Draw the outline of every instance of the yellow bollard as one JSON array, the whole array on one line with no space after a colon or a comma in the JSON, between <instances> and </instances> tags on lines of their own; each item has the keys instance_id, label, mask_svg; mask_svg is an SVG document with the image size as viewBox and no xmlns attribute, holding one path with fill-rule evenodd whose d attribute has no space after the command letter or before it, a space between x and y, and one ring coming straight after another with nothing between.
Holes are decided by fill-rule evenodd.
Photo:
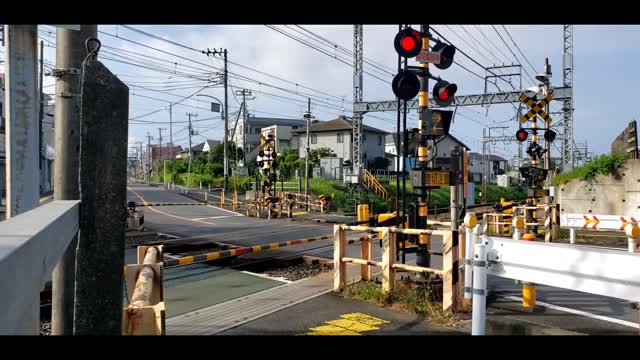
<instances>
[{"instance_id":1,"label":"yellow bollard","mask_svg":"<svg viewBox=\"0 0 640 360\"><path fill-rule=\"evenodd\" d=\"M233 196L233 211L236 211L237 209L237 191L234 191Z\"/></svg>"},{"instance_id":2,"label":"yellow bollard","mask_svg":"<svg viewBox=\"0 0 640 360\"><path fill-rule=\"evenodd\" d=\"M529 310L533 310L536 305L536 285L529 283L523 283L522 296L522 305L525 309ZM531 233L527 233L522 236L522 240L529 241L535 241L535 235Z\"/></svg>"},{"instance_id":3,"label":"yellow bollard","mask_svg":"<svg viewBox=\"0 0 640 360\"><path fill-rule=\"evenodd\" d=\"M221 194L220 205L222 208L224 205L224 190L221 190Z\"/></svg>"}]
</instances>

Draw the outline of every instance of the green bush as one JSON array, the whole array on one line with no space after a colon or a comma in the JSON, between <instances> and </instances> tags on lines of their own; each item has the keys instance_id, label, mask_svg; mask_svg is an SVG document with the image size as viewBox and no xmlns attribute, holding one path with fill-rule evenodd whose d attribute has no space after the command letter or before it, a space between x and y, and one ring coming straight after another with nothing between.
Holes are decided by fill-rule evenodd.
<instances>
[{"instance_id":1,"label":"green bush","mask_svg":"<svg viewBox=\"0 0 640 360\"><path fill-rule=\"evenodd\" d=\"M597 156L590 162L580 167L565 173L560 173L555 176L553 180L554 185L561 185L575 179L583 180L587 181L594 178L597 174L608 175L613 175L617 174L618 169L622 166L627 158L626 156L619 154L608 155L610 154L605 154L603 155Z\"/></svg>"}]
</instances>

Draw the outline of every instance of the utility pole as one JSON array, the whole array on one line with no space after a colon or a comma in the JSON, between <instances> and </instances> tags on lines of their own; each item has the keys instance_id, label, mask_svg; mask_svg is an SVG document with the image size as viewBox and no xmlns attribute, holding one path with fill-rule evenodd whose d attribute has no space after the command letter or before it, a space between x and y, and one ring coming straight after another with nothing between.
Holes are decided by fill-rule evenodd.
<instances>
[{"instance_id":1,"label":"utility pole","mask_svg":"<svg viewBox=\"0 0 640 360\"><path fill-rule=\"evenodd\" d=\"M169 135L170 137L169 156L169 160L170 158L172 165L173 163L173 145L174 147L172 140L172 105L170 102L169 110L170 116L170 120L169 122L170 126L169 131L170 131Z\"/></svg>"},{"instance_id":2,"label":"utility pole","mask_svg":"<svg viewBox=\"0 0 640 360\"><path fill-rule=\"evenodd\" d=\"M227 189L228 179L229 159L228 158L228 115L228 89L229 85L228 78L228 53L227 49L221 50L223 49L210 51L208 48L207 51L203 51L201 52L207 55L223 55L224 67L223 77L224 85L224 125L223 148L223 173L224 175L223 188Z\"/></svg>"},{"instance_id":3,"label":"utility pole","mask_svg":"<svg viewBox=\"0 0 640 360\"><path fill-rule=\"evenodd\" d=\"M80 122L80 71L83 61L86 57L85 40L97 37L97 25L81 25L81 31L57 28L56 34L56 68L52 73L56 77L55 96L55 152L54 173L54 200L79 200ZM53 271L52 280L52 335L72 335L74 318L76 253L78 241L76 236L70 244L61 260Z\"/></svg>"},{"instance_id":4,"label":"utility pole","mask_svg":"<svg viewBox=\"0 0 640 360\"><path fill-rule=\"evenodd\" d=\"M138 145L139 143L139 152L138 163L139 169L138 176L142 179L144 175L143 160L143 150L142 145L143 147L143 142L137 142Z\"/></svg>"},{"instance_id":5,"label":"utility pole","mask_svg":"<svg viewBox=\"0 0 640 360\"><path fill-rule=\"evenodd\" d=\"M41 172L44 158L43 147L43 128L44 106L43 79L43 67L44 53L43 49L44 43L41 39L40 46L40 60L39 83L39 92L40 96L39 113L38 131L39 137L38 143L39 149L39 168Z\"/></svg>"},{"instance_id":6,"label":"utility pole","mask_svg":"<svg viewBox=\"0 0 640 360\"><path fill-rule=\"evenodd\" d=\"M551 178L552 176L550 171L551 159L551 144L549 141L545 141L545 149L544 166L549 172L546 181L546 188L549 189L551 182ZM545 57L544 73L546 76L546 80L543 88L545 97L550 94L551 88L551 67L549 63L549 59ZM550 111L550 106L548 102L545 108L545 112L548 114ZM545 123L545 130L549 130L550 124ZM547 195L547 204L549 204L550 199Z\"/></svg>"},{"instance_id":7,"label":"utility pole","mask_svg":"<svg viewBox=\"0 0 640 360\"><path fill-rule=\"evenodd\" d=\"M248 116L247 105L246 101L256 99L252 97L251 99L246 98L253 95L252 94L251 90L247 89L240 90L236 90L235 94L243 97L241 109L243 109L242 144L243 155L246 161L247 148L246 143L246 135L248 131L247 128Z\"/></svg>"},{"instance_id":8,"label":"utility pole","mask_svg":"<svg viewBox=\"0 0 640 360\"><path fill-rule=\"evenodd\" d=\"M166 128L158 128L159 132L159 150L158 161L156 167L158 169L160 168L160 164L162 157L162 130L166 130Z\"/></svg>"},{"instance_id":9,"label":"utility pole","mask_svg":"<svg viewBox=\"0 0 640 360\"><path fill-rule=\"evenodd\" d=\"M5 69L7 76L5 97L6 111L6 206L6 217L10 218L30 210L38 206L39 201L38 150L38 120L37 47L37 25L5 25L3 37L6 41L5 52ZM29 310L18 330L18 334L38 335L39 308L38 293L34 290ZM4 274L9 277L14 274Z\"/></svg>"},{"instance_id":10,"label":"utility pole","mask_svg":"<svg viewBox=\"0 0 640 360\"><path fill-rule=\"evenodd\" d=\"M189 159L188 168L187 187L186 185L187 191L188 191L190 184L190 173L193 155L192 152L192 141L191 139L192 135L196 135L193 131L191 120L192 115L193 116L195 117L199 116L197 114L187 113L187 115L189 119L188 127L189 137Z\"/></svg>"},{"instance_id":11,"label":"utility pole","mask_svg":"<svg viewBox=\"0 0 640 360\"><path fill-rule=\"evenodd\" d=\"M310 146L310 131L311 121L310 104L311 100L309 97L308 102L308 109L304 116L306 120L306 138L307 144L306 148L305 171L305 196L309 195L309 168Z\"/></svg>"},{"instance_id":12,"label":"utility pole","mask_svg":"<svg viewBox=\"0 0 640 360\"><path fill-rule=\"evenodd\" d=\"M151 140L154 138L149 134L151 133L147 132L148 143L147 156L147 167L148 165L147 172L147 181L151 182L150 181L151 175L152 161L152 157Z\"/></svg>"}]
</instances>

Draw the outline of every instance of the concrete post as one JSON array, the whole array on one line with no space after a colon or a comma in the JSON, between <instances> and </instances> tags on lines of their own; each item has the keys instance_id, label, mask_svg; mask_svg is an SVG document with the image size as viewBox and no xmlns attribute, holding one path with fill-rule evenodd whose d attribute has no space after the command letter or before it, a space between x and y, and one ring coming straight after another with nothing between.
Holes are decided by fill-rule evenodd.
<instances>
[{"instance_id":1,"label":"concrete post","mask_svg":"<svg viewBox=\"0 0 640 360\"><path fill-rule=\"evenodd\" d=\"M97 25L81 25L80 31L58 28L56 40L56 66L59 72L56 82L55 131L54 192L54 200L79 200L80 115L80 69L83 61L87 55L84 43L86 39L97 36ZM53 271L52 282L52 335L73 335L76 252L78 241L76 236L70 244L61 260ZM142 144L140 144L140 155L142 158Z\"/></svg>"},{"instance_id":2,"label":"concrete post","mask_svg":"<svg viewBox=\"0 0 640 360\"><path fill-rule=\"evenodd\" d=\"M486 300L486 285L487 277L486 270L487 252L486 245L482 244L475 244L474 252L473 275L473 289L472 312L472 335L485 335Z\"/></svg>"},{"instance_id":3,"label":"concrete post","mask_svg":"<svg viewBox=\"0 0 640 360\"><path fill-rule=\"evenodd\" d=\"M77 250L74 335L120 335L122 331L124 246L124 235L126 216L126 164L128 133L129 89L103 65L99 61L89 58L83 66L82 79L80 177L80 199L82 203L80 214L80 232Z\"/></svg>"},{"instance_id":4,"label":"concrete post","mask_svg":"<svg viewBox=\"0 0 640 360\"><path fill-rule=\"evenodd\" d=\"M6 69L6 89L5 93L6 115L6 139L5 143L6 153L6 218L10 218L35 208L39 205L39 179L38 118L39 102L37 61L38 57L37 42L37 25L5 25L4 30ZM18 334L31 335L39 335L39 293L34 291L33 296L24 300L32 303L31 317L24 320Z\"/></svg>"}]
</instances>

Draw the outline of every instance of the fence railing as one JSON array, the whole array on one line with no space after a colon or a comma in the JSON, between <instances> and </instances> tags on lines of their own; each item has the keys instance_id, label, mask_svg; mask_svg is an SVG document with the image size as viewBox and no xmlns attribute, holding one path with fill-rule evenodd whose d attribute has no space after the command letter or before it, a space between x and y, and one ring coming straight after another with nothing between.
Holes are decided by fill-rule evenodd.
<instances>
[{"instance_id":1,"label":"fence railing","mask_svg":"<svg viewBox=\"0 0 640 360\"><path fill-rule=\"evenodd\" d=\"M1 222L0 223L0 272L3 276L0 282L0 328L0 335L39 335L40 291L79 229L79 200L67 201L56 200Z\"/></svg>"}]
</instances>

